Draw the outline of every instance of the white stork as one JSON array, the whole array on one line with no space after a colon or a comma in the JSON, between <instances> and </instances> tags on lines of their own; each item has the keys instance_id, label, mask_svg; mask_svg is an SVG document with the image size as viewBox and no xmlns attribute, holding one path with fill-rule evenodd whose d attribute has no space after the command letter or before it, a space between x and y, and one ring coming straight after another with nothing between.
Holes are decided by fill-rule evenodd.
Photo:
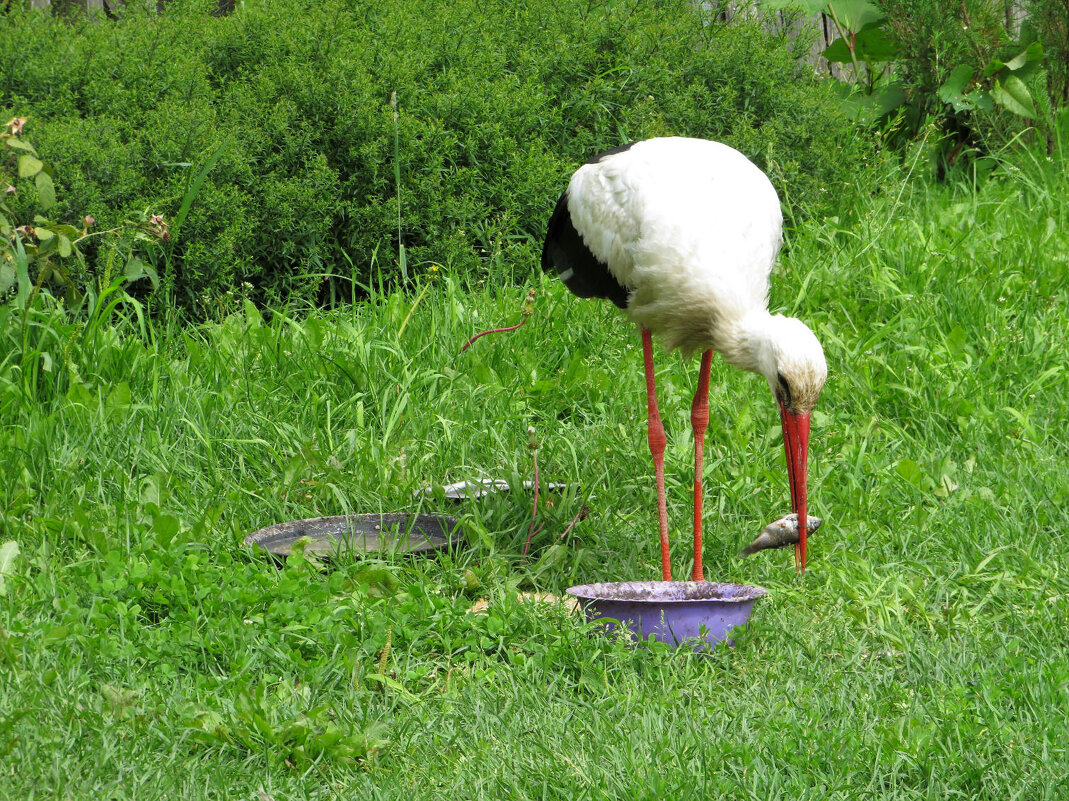
<instances>
[{"instance_id":1,"label":"white stork","mask_svg":"<svg viewBox=\"0 0 1069 801\"><path fill-rule=\"evenodd\" d=\"M695 441L693 581L702 581L702 457L709 416L708 393L712 352L717 351L729 364L765 376L780 408L792 504L798 516L799 537L795 563L804 573L806 558L806 486L810 417L828 374L823 349L810 329L798 319L768 313L769 277L781 245L782 214L778 196L766 175L737 150L713 141L675 137L648 139L603 152L575 171L550 220L542 255L542 269L552 269L576 296L608 298L641 328L649 412L648 441L655 465L663 579L671 581L663 464L666 439L656 400L651 334L656 334L667 349L702 353L700 373L691 413Z\"/></svg>"}]
</instances>

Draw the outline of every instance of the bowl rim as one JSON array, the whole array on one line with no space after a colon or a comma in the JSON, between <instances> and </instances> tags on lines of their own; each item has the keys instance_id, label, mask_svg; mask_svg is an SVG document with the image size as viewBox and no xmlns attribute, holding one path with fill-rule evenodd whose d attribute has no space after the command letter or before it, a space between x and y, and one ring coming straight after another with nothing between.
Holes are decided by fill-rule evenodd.
<instances>
[{"instance_id":1,"label":"bowl rim","mask_svg":"<svg viewBox=\"0 0 1069 801\"><path fill-rule=\"evenodd\" d=\"M622 582L604 582L568 587L565 592L583 601L604 601L624 603L659 605L698 604L702 603L735 604L753 601L768 594L768 590L759 586L724 582L670 581L626 581ZM673 598L652 594L653 590L660 589L667 592L673 590L692 593L702 586L711 587L713 592L735 591L724 597L685 597ZM623 597L619 591L640 592L644 590L652 592L650 597Z\"/></svg>"}]
</instances>

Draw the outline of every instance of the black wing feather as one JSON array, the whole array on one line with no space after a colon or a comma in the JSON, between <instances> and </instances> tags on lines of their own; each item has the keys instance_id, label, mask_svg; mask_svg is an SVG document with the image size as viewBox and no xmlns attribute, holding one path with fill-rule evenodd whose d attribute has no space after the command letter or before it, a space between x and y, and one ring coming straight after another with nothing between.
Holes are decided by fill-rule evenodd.
<instances>
[{"instance_id":1,"label":"black wing feather","mask_svg":"<svg viewBox=\"0 0 1069 801\"><path fill-rule=\"evenodd\" d=\"M596 258L586 245L573 224L568 206L568 194L566 190L559 199L548 224L541 262L543 271L555 269L569 290L580 297L596 297L608 299L621 309L626 308L629 292L611 273L605 263ZM634 143L628 143L599 153L586 163L595 163L629 149Z\"/></svg>"},{"instance_id":2,"label":"black wing feather","mask_svg":"<svg viewBox=\"0 0 1069 801\"><path fill-rule=\"evenodd\" d=\"M610 272L606 264L597 259L585 244L572 222L567 206L568 196L566 191L560 198L550 219L541 259L543 270L548 271L554 269L570 291L579 297L587 298L591 297L606 298L622 309L627 307L628 290L620 284Z\"/></svg>"}]
</instances>

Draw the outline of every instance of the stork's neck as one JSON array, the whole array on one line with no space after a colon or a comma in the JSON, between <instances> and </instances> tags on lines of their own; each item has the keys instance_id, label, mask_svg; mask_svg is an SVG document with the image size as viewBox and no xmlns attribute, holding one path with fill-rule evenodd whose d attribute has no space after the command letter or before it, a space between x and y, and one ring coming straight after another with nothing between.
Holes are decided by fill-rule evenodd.
<instances>
[{"instance_id":1,"label":"stork's neck","mask_svg":"<svg viewBox=\"0 0 1069 801\"><path fill-rule=\"evenodd\" d=\"M738 319L724 322L720 338L720 351L725 360L737 368L760 374L773 381L776 375L775 318L765 309L753 311Z\"/></svg>"}]
</instances>

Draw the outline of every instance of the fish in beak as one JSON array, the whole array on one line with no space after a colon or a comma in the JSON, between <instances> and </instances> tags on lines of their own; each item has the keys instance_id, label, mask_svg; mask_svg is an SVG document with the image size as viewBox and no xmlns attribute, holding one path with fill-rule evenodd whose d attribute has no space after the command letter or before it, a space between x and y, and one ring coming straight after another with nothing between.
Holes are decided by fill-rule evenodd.
<instances>
[{"instance_id":1,"label":"fish in beak","mask_svg":"<svg viewBox=\"0 0 1069 801\"><path fill-rule=\"evenodd\" d=\"M786 547L790 545L796 545L800 539L797 514L792 513L781 518L768 525L762 530L751 544L739 552L739 556L748 556L763 550ZM821 526L823 521L815 516L807 519L807 534L812 535Z\"/></svg>"}]
</instances>

